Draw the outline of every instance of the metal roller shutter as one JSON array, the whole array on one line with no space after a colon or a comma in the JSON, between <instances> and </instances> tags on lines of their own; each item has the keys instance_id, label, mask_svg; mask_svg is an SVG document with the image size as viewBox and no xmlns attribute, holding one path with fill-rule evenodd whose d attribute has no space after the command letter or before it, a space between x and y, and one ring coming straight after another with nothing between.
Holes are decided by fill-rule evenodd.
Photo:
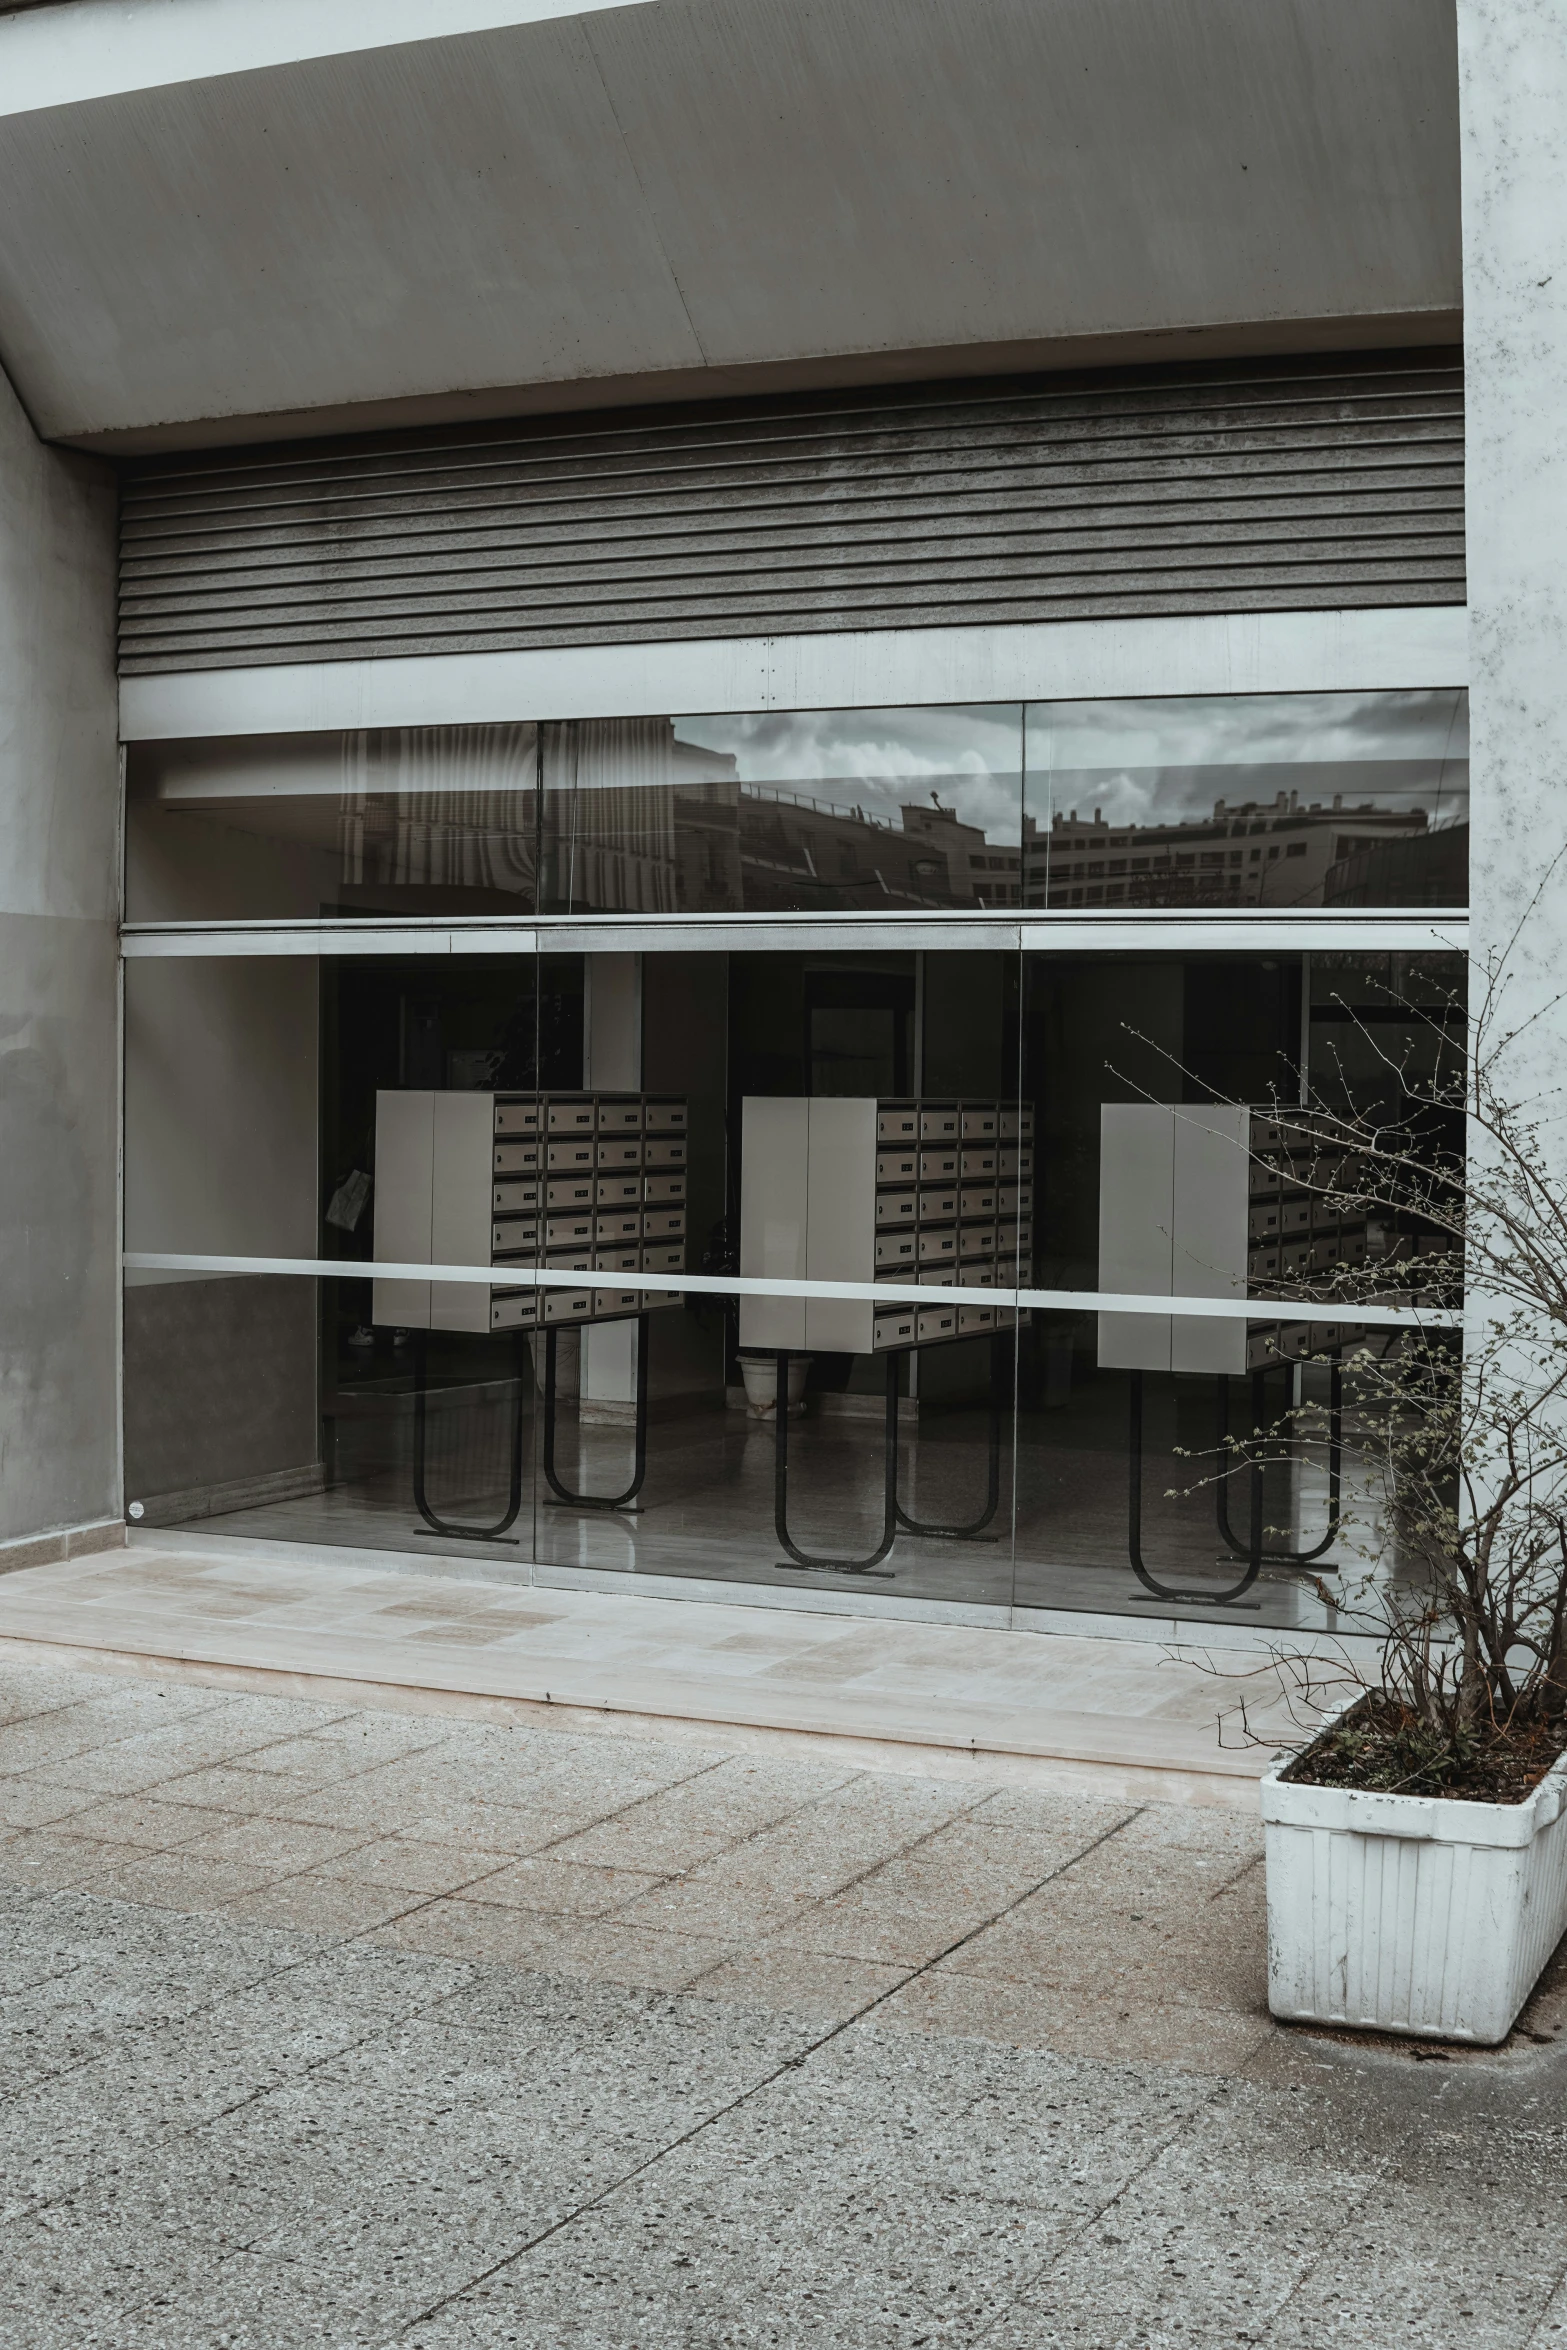
<instances>
[{"instance_id":1,"label":"metal roller shutter","mask_svg":"<svg viewBox=\"0 0 1567 2350\"><path fill-rule=\"evenodd\" d=\"M846 393L415 433L142 462L123 468L121 668L132 672L618 641L1237 610L1464 601L1462 374L1458 354L1441 351Z\"/></svg>"}]
</instances>

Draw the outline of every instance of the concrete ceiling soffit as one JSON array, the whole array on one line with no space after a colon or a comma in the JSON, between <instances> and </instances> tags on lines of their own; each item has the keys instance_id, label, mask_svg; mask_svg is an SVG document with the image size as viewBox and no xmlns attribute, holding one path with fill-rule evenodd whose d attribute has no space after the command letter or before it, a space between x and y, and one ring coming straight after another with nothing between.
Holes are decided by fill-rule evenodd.
<instances>
[{"instance_id":1,"label":"concrete ceiling soffit","mask_svg":"<svg viewBox=\"0 0 1567 2350\"><path fill-rule=\"evenodd\" d=\"M610 379L696 388L707 375L837 357L1152 336L1237 321L1358 320L1456 311L1459 301L1456 70L1450 0L916 0L653 0L649 3L171 83L0 118L0 355L42 432L70 439L229 418L236 438L275 417L453 393L481 395Z\"/></svg>"}]
</instances>

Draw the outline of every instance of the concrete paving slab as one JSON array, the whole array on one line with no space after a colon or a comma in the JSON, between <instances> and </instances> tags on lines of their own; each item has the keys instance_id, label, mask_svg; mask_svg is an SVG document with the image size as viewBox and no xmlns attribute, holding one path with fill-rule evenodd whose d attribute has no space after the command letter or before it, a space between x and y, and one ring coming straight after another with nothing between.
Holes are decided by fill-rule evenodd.
<instances>
[{"instance_id":1,"label":"concrete paving slab","mask_svg":"<svg viewBox=\"0 0 1567 2350\"><path fill-rule=\"evenodd\" d=\"M23 2285L6 2306L5 2340L73 2350L410 2342L622 2345L964 2344L996 2350L1303 2350L1324 2341L1469 2343L1542 2350L1563 2307L1567 2203L1566 1953L1507 2049L1442 2052L1274 2026L1261 2003L1260 1830L1234 1810L1142 1805L978 1780L959 1782L566 1728L447 1719L414 1751L433 1717L267 1706L222 1723L229 1696L207 1692L183 1742L155 1708L98 1710L64 1766L136 1741L166 1772L153 1788L82 1800L103 1834L23 1827L0 1850L0 2258ZM0 1661L0 1707L31 1721L24 1668ZM496 1877L554 1908L475 1897ZM588 1884L626 1896L607 1914L582 1915ZM33 1846L32 1872L5 1883L5 1855ZM344 1777L321 1777L317 1742L350 1761ZM77 1706L95 1707L103 1679L79 1674Z\"/></svg>"},{"instance_id":2,"label":"concrete paving slab","mask_svg":"<svg viewBox=\"0 0 1567 2350\"><path fill-rule=\"evenodd\" d=\"M1134 1637L1042 1637L1037 1631L878 1617L874 1623L807 1606L750 1614L739 1626L734 1607L619 1590L506 1588L480 1571L433 1574L357 1552L214 1541L206 1555L148 1545L18 1571L0 1582L0 1645L54 1666L72 1654L134 1673L234 1675L320 1703L379 1691L421 1708L502 1706L516 1718L574 1711L586 1726L680 1724L686 1732L771 1733L837 1745L844 1757L917 1772L921 1748L950 1771L978 1757L1058 1778L1097 1777L1108 1792L1243 1800L1265 1756L1221 1741L1216 1723L1230 1693L1205 1656ZM1251 1671L1247 1695L1260 1722L1288 1726L1264 1656L1242 1647L1233 1660Z\"/></svg>"}]
</instances>

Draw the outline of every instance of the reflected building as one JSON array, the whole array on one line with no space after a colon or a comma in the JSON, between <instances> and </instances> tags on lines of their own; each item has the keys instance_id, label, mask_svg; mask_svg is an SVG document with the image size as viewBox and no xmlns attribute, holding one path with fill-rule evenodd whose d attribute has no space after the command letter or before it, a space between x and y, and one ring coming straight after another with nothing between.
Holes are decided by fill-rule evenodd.
<instances>
[{"instance_id":1,"label":"reflected building","mask_svg":"<svg viewBox=\"0 0 1567 2350\"><path fill-rule=\"evenodd\" d=\"M545 911L730 913L853 910L970 910L1021 904L1021 856L1017 845L997 847L950 803L969 779L960 775L813 777L813 789L742 776L736 754L691 744L679 737L677 721L640 719L546 728L541 905Z\"/></svg>"},{"instance_id":2,"label":"reflected building","mask_svg":"<svg viewBox=\"0 0 1567 2350\"><path fill-rule=\"evenodd\" d=\"M1380 902L1462 904L1468 825L1457 820L1434 824L1429 805L1438 795L1404 770L1423 768L1424 762L1379 762L1370 794L1359 798L1344 766L1326 770L1336 788L1318 799L1294 779L1268 797L1216 797L1208 814L1130 823L1108 819L1100 805L1086 821L1075 806L1052 812L1047 834L1025 821L1025 902L1033 908L1220 906L1233 909ZM1111 777L1054 778L1058 798L1069 781L1084 780L1103 786ZM1449 806L1462 806L1448 772L1445 795ZM1270 772L1301 777L1298 768Z\"/></svg>"}]
</instances>

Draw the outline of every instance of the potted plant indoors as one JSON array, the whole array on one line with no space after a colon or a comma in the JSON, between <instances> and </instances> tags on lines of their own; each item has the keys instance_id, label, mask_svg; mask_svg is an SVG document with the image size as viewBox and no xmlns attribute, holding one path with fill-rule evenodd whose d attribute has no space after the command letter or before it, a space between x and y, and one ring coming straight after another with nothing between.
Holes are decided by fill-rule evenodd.
<instances>
[{"instance_id":1,"label":"potted plant indoors","mask_svg":"<svg viewBox=\"0 0 1567 2350\"><path fill-rule=\"evenodd\" d=\"M1429 999L1356 1040L1357 1087L1330 1077L1293 1116L1295 1158L1329 1215L1360 1219L1375 1243L1363 1266L1335 1276L1335 1300L1463 1307L1463 1330L1426 1326L1362 1344L1353 1358L1345 1429L1356 1472L1346 1475L1346 1518L1359 1517L1358 1546L1374 1566L1337 1622L1380 1643L1346 1642L1342 1663L1275 1656L1317 1718L1310 1737L1263 1778L1271 2010L1279 2018L1489 2044L1504 2039L1567 1926L1567 1201L1555 1184L1539 1099L1521 1108L1506 1079L1528 1062L1498 1018L1503 986L1493 971L1477 1011ZM1321 1405L1301 1404L1292 1417L1321 1420Z\"/></svg>"}]
</instances>

